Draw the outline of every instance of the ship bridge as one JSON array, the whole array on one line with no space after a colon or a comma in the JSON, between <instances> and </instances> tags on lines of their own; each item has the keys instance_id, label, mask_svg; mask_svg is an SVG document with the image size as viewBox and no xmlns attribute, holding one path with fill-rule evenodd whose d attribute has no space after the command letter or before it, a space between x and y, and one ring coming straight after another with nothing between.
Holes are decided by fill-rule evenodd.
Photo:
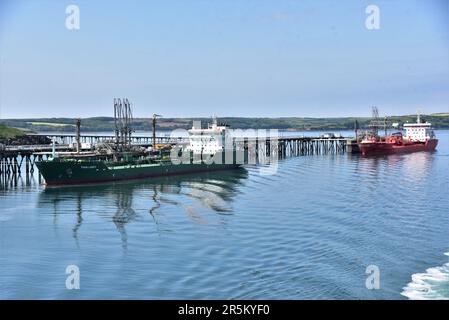
<instances>
[{"instance_id":1,"label":"ship bridge","mask_svg":"<svg viewBox=\"0 0 449 320\"><path fill-rule=\"evenodd\" d=\"M422 123L419 115L418 115L416 123L405 123L403 126L406 131L406 138L411 141L413 141L426 142L427 140L435 138L435 135L431 125L432 124L427 122L423 123Z\"/></svg>"}]
</instances>

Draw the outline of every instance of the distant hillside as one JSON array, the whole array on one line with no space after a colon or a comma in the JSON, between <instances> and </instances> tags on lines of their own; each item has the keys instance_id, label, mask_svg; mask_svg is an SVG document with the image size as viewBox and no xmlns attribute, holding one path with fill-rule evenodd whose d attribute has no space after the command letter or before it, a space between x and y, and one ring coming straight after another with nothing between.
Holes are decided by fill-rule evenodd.
<instances>
[{"instance_id":1,"label":"distant hillside","mask_svg":"<svg viewBox=\"0 0 449 320\"><path fill-rule=\"evenodd\" d=\"M449 113L434 113L432 114L430 115L432 116L449 116Z\"/></svg>"},{"instance_id":2,"label":"distant hillside","mask_svg":"<svg viewBox=\"0 0 449 320\"><path fill-rule=\"evenodd\" d=\"M48 137L32 135L28 134L34 132L27 130L22 130L17 128L9 127L4 125L0 125L0 145L26 145L49 144L52 142Z\"/></svg>"},{"instance_id":3,"label":"distant hillside","mask_svg":"<svg viewBox=\"0 0 449 320\"><path fill-rule=\"evenodd\" d=\"M369 123L371 119L367 117L318 118L287 117L277 118L255 118L233 117L224 117L219 119L219 121L227 124L234 128L246 129L251 128L288 130L326 130L330 131L341 130L352 130L357 119L361 128L366 127ZM40 118L38 119L6 119L0 120L0 124L36 131L55 131L74 132L75 119L69 118ZM180 128L190 128L193 120L199 120L205 125L212 120L209 118L158 118L157 129L162 130L168 130ZM81 123L83 131L112 131L114 128L114 119L111 117L94 117L90 118L84 118ZM449 129L449 114L445 113L423 115L422 119L432 123L436 129ZM151 130L152 119L148 118L135 118L133 124L134 130ZM387 118L391 121L400 123L413 122L417 119L415 115L406 115L404 116L394 116Z\"/></svg>"},{"instance_id":4,"label":"distant hillside","mask_svg":"<svg viewBox=\"0 0 449 320\"><path fill-rule=\"evenodd\" d=\"M17 136L22 136L26 135L26 132L23 130L3 125L0 125L0 139L9 139L19 137Z\"/></svg>"}]
</instances>

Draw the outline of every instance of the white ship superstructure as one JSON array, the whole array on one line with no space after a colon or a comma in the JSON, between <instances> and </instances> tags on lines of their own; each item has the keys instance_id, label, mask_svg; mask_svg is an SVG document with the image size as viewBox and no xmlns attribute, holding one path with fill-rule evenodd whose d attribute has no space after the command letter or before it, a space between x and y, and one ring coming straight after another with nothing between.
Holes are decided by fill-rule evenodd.
<instances>
[{"instance_id":1,"label":"white ship superstructure","mask_svg":"<svg viewBox=\"0 0 449 320\"><path fill-rule=\"evenodd\" d=\"M405 138L409 140L409 141L418 142L426 142L427 140L434 139L435 135L431 125L432 124L427 122L423 123L421 122L420 115L418 115L417 118L417 122L415 123L405 123L403 126L406 131Z\"/></svg>"},{"instance_id":2,"label":"white ship superstructure","mask_svg":"<svg viewBox=\"0 0 449 320\"><path fill-rule=\"evenodd\" d=\"M224 151L227 126L218 124L216 117L213 117L212 124L209 124L207 128L203 129L199 124L194 122L192 129L188 130L189 134L189 144L186 148L191 151L195 154L208 154L213 155L219 152Z\"/></svg>"}]
</instances>

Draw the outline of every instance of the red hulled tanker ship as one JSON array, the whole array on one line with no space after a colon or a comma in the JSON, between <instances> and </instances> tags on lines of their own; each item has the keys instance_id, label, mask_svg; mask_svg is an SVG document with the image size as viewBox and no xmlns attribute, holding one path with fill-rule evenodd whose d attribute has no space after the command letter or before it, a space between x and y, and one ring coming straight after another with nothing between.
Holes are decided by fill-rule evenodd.
<instances>
[{"instance_id":1,"label":"red hulled tanker ship","mask_svg":"<svg viewBox=\"0 0 449 320\"><path fill-rule=\"evenodd\" d=\"M358 145L361 153L365 156L378 155L384 155L402 153L406 153L422 151L434 151L438 143L438 140L435 135L430 123L422 123L418 114L417 123L407 123L403 125L406 132L405 136L400 132L395 133L387 137L382 138L376 137L371 137L363 139Z\"/></svg>"}]
</instances>

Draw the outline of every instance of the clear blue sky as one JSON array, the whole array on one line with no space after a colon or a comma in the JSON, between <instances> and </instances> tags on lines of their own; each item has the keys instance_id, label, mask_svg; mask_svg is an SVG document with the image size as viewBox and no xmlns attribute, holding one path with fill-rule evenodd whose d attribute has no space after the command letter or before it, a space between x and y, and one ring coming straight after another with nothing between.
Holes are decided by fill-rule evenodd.
<instances>
[{"instance_id":1,"label":"clear blue sky","mask_svg":"<svg viewBox=\"0 0 449 320\"><path fill-rule=\"evenodd\" d=\"M0 117L111 116L113 97L128 97L134 104L135 116L149 116L156 112L165 116L305 116L330 116L369 115L371 105L378 106L381 114L410 114L420 109L425 113L449 111L449 0L362 1L208 0L130 1L16 1L0 0ZM80 30L72 31L65 28L65 7L76 3L80 9ZM380 30L365 29L366 8L370 3L380 7Z\"/></svg>"}]
</instances>

